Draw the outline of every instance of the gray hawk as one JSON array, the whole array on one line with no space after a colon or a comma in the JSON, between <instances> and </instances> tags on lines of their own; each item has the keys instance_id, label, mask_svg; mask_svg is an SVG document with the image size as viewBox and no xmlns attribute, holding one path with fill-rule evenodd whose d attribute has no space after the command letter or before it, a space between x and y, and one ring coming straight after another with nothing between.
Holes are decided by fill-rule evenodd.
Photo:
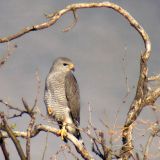
<instances>
[{"instance_id":1,"label":"gray hawk","mask_svg":"<svg viewBox=\"0 0 160 160\"><path fill-rule=\"evenodd\" d=\"M74 72L74 65L70 59L63 57L61 57L56 59L53 63L51 67L48 75L46 79L45 85L44 100L49 116L53 118L56 122L57 121L60 128L59 134L60 134L63 140L67 142L66 138L64 138L66 134L66 132L68 132L74 135L77 139L81 139L81 136L79 131L77 127L79 126L80 122L80 103L79 88L76 80L72 72L73 70Z\"/></svg>"}]
</instances>

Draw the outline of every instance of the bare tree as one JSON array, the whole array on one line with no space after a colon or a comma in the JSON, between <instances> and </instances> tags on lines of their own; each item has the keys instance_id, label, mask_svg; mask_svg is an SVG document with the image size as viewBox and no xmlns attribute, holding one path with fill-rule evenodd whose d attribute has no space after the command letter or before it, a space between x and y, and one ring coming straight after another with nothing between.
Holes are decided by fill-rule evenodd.
<instances>
[{"instance_id":1,"label":"bare tree","mask_svg":"<svg viewBox=\"0 0 160 160\"><path fill-rule=\"evenodd\" d=\"M133 135L133 131L135 128L135 123L141 112L147 106L152 106L155 113L157 110L155 103L160 95L160 87L154 88L154 89L149 87L149 81L156 81L160 79L160 75L148 77L148 68L147 63L149 58L151 54L151 43L148 35L139 23L124 9L116 4L109 2L105 2L101 3L80 3L68 5L64 9L60 10L55 13L47 15L46 16L48 20L40 24L35 25L23 28L22 30L14 34L7 37L0 37L0 43L5 43L9 44L9 42L22 36L28 33L33 31L37 31L48 28L56 23L62 16L68 12L73 12L74 20L72 24L63 31L69 31L76 23L78 21L77 10L82 9L106 8L110 8L122 15L139 34L144 42L144 50L141 55L140 60L139 79L136 87L137 87L135 96L130 106L130 108L126 116L126 120L124 125L117 134L114 130L110 130L110 144L112 144L112 138L120 134L122 141L122 145L118 149L114 149L111 145L107 145L104 132L93 125L91 118L91 110L89 106L89 111L90 115L88 124L87 124L86 128L79 129L86 134L92 147L92 153L90 153L85 145L82 145L74 136L67 132L66 138L75 146L77 153L74 153L69 145L61 146L61 149L56 153L55 157L62 152L66 151L70 154L76 159L79 159L76 154L80 154L83 159L88 160L93 160L95 155L104 160L119 159L125 160L130 159L140 159L139 154L135 152L134 142ZM10 104L2 99L0 99L0 103L10 110L17 111L12 116L8 116L7 112L0 112L0 117L1 121L0 126L0 145L3 153L6 160L10 160L10 155L5 144L5 139L9 137L14 144L20 159L25 160L31 160L30 146L31 147L30 139L35 137L41 132L45 132L54 134L55 136L59 136L59 130L49 125L39 124L36 121L36 116L37 114L44 118L48 120L47 115L38 112L37 103L39 95L40 81L39 75L37 71L36 77L37 81L37 94L35 98L34 106L29 106L27 102L22 98L24 109L21 109ZM150 136L147 141L142 154L143 160L147 160L149 155L149 151L154 138L157 136L160 130L160 126L158 120L149 126L151 130ZM9 123L10 119L18 117L24 118L23 115L26 114L30 117L30 121L26 132L19 131L15 131ZM8 51L0 61L0 66L2 67L8 59L11 54L16 47L15 45L9 47ZM21 144L19 140L19 137L23 138L26 143L26 150L23 149ZM107 129L109 127L102 121L102 122Z\"/></svg>"}]
</instances>

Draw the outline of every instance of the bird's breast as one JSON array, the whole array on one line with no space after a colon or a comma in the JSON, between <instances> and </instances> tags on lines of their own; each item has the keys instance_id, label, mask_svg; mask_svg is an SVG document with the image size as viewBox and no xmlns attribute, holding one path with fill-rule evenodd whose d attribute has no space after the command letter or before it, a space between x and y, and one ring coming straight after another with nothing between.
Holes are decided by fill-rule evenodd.
<instances>
[{"instance_id":1,"label":"bird's breast","mask_svg":"<svg viewBox=\"0 0 160 160\"><path fill-rule=\"evenodd\" d=\"M52 104L54 112L54 116L56 120L58 120L62 121L66 115L67 113L68 115L68 105L66 97L65 88L65 77L61 75L56 75L48 77L48 81L47 85L48 85L47 89L48 87L49 97L51 97L47 99L51 99L50 101Z\"/></svg>"}]
</instances>

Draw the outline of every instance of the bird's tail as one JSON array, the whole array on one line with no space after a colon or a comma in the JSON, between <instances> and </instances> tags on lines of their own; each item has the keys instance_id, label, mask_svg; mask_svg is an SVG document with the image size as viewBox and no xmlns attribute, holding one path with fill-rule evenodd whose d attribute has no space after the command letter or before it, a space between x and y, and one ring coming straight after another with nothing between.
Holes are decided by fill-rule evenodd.
<instances>
[{"instance_id":1,"label":"bird's tail","mask_svg":"<svg viewBox=\"0 0 160 160\"><path fill-rule=\"evenodd\" d=\"M74 134L73 134L79 141L83 146L84 144L84 142L81 135L79 131L75 131L78 133ZM67 143L68 141L64 136L64 142Z\"/></svg>"},{"instance_id":2,"label":"bird's tail","mask_svg":"<svg viewBox=\"0 0 160 160\"><path fill-rule=\"evenodd\" d=\"M80 131L77 127L73 126L75 127L71 126L73 127L67 127L67 131L72 134L78 139L80 143L84 145L84 144ZM66 138L64 141L67 142Z\"/></svg>"},{"instance_id":3,"label":"bird's tail","mask_svg":"<svg viewBox=\"0 0 160 160\"><path fill-rule=\"evenodd\" d=\"M83 140L80 132L79 129L76 129L75 134L74 132L74 136L78 139L80 143L84 145L84 141Z\"/></svg>"}]
</instances>

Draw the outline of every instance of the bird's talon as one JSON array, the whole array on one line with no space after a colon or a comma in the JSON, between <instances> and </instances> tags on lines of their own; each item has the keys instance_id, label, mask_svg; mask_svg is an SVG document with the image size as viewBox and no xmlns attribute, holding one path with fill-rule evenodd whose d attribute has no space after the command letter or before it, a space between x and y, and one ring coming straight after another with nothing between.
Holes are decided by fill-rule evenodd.
<instances>
[{"instance_id":1,"label":"bird's talon","mask_svg":"<svg viewBox=\"0 0 160 160\"><path fill-rule=\"evenodd\" d=\"M62 129L58 131L59 136L61 136L61 139L63 140L65 139L63 138L67 136L67 132L65 128L62 128Z\"/></svg>"},{"instance_id":2,"label":"bird's talon","mask_svg":"<svg viewBox=\"0 0 160 160\"><path fill-rule=\"evenodd\" d=\"M53 112L53 107L48 107L48 113L50 116Z\"/></svg>"}]
</instances>

